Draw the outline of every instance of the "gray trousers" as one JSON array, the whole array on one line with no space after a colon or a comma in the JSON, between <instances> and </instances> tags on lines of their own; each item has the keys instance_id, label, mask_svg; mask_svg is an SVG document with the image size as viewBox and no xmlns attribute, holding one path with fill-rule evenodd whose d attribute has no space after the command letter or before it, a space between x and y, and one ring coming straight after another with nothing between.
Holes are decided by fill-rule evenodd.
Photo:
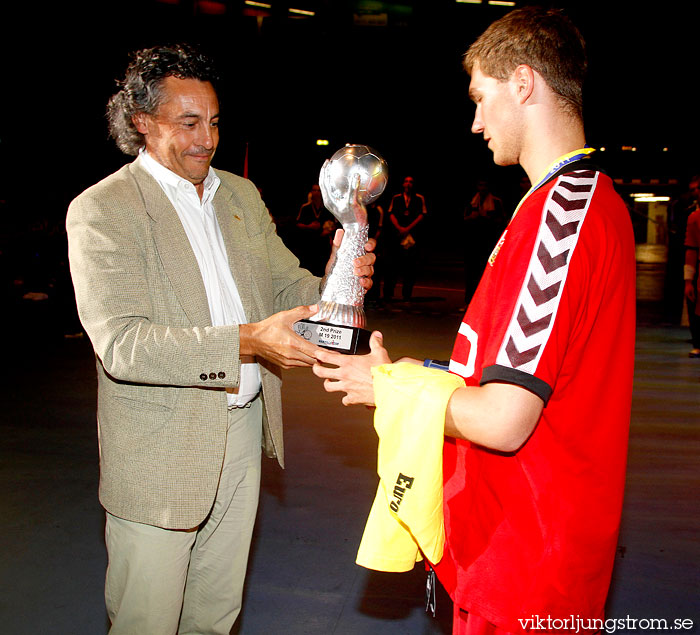
<instances>
[{"instance_id":1,"label":"gray trousers","mask_svg":"<svg viewBox=\"0 0 700 635\"><path fill-rule=\"evenodd\" d=\"M132 634L137 635L228 635L240 611L244 579L259 496L261 463L262 403L257 397L250 407L230 410L225 457L218 491L210 514L200 527L189 530L169 530L121 519L107 513L105 537L109 560L105 589L107 611L112 624L110 635Z\"/></svg>"}]
</instances>

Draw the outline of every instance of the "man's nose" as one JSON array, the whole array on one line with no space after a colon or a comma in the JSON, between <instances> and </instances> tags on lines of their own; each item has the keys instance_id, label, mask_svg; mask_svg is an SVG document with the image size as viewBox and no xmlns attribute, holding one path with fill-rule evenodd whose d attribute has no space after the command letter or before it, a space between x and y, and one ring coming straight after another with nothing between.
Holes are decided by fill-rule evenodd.
<instances>
[{"instance_id":1,"label":"man's nose","mask_svg":"<svg viewBox=\"0 0 700 635\"><path fill-rule=\"evenodd\" d=\"M210 126L206 124L198 127L198 132L196 141L197 145L200 145L208 149L214 148L214 129Z\"/></svg>"}]
</instances>

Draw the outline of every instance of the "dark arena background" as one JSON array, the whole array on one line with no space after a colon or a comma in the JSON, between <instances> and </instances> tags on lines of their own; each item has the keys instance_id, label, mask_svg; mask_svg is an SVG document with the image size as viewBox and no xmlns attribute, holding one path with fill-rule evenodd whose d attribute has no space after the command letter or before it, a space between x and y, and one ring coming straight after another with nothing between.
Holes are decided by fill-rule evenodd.
<instances>
[{"instance_id":1,"label":"dark arena background","mask_svg":"<svg viewBox=\"0 0 700 635\"><path fill-rule=\"evenodd\" d=\"M491 156L482 139L469 131L474 110L467 96L468 80L460 59L471 41L492 21L512 8L494 3L466 3L453 0L298 0L247 3L241 0L127 0L117 3L79 1L54 3L14 3L3 11L3 93L0 126L0 198L12 209L28 214L24 197L31 190L37 212L60 219L72 197L127 161L107 136L104 114L106 101L115 90L114 80L122 76L130 51L159 43L196 42L215 57L224 77L221 90L221 141L214 165L241 174L247 145L249 172L275 217L295 214L315 180L323 160L346 142L369 144L385 156L391 172L387 196L399 190L402 177L411 172L430 205L433 227L449 247L455 232L441 232L458 221L479 177L492 178L509 202L516 197L520 168L493 171ZM696 3L642 4L597 1L549 3L566 9L588 42L590 69L585 96L585 115L589 144L607 149L596 156L621 183L657 181L657 193L673 195L697 166L695 42L699 13ZM316 146L317 139L328 140L328 146Z\"/></svg>"}]
</instances>

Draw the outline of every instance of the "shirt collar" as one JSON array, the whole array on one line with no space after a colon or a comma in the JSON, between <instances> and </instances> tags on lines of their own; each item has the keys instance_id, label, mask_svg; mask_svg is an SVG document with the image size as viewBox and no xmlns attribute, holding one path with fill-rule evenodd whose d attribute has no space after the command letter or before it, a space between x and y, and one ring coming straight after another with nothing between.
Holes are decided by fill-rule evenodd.
<instances>
[{"instance_id":1,"label":"shirt collar","mask_svg":"<svg viewBox=\"0 0 700 635\"><path fill-rule=\"evenodd\" d=\"M193 187L191 183L164 166L150 155L143 146L138 152L144 167L162 186L165 185L171 187L176 191L181 189L188 188L188 185ZM204 188L204 192L202 198L202 203L208 202L217 190L220 183L220 179L210 165L208 174L203 182Z\"/></svg>"}]
</instances>

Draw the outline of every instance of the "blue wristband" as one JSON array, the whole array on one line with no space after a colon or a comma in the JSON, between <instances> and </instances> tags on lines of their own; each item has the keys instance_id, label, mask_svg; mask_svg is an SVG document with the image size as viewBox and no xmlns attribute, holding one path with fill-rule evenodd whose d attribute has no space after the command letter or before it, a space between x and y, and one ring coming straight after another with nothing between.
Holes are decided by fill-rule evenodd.
<instances>
[{"instance_id":1,"label":"blue wristband","mask_svg":"<svg viewBox=\"0 0 700 635\"><path fill-rule=\"evenodd\" d=\"M433 368L446 371L449 370L449 362L441 360L425 359L422 366L429 368Z\"/></svg>"}]
</instances>

